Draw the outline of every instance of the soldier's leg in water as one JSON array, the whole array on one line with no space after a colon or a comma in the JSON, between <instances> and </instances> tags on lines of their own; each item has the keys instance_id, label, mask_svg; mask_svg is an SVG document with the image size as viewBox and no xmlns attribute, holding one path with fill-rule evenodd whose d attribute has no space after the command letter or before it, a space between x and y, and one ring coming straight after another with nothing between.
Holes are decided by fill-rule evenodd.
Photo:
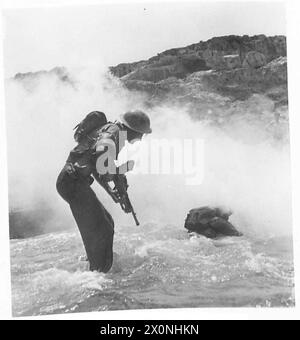
<instances>
[{"instance_id":1,"label":"soldier's leg in water","mask_svg":"<svg viewBox=\"0 0 300 340\"><path fill-rule=\"evenodd\" d=\"M68 170L66 165L58 177L56 185L58 193L68 202L81 234L89 261L91 270L97 270L107 272L111 267L113 259L112 255L114 226L113 219L100 202L90 187L87 182L83 182L74 177Z\"/></svg>"},{"instance_id":2,"label":"soldier's leg in water","mask_svg":"<svg viewBox=\"0 0 300 340\"><path fill-rule=\"evenodd\" d=\"M71 210L79 228L85 247L90 264L90 269L106 272L111 268L112 263L112 259L113 235L114 231L113 226L107 216L106 210L98 199L93 191L88 184L79 182L78 180L76 194L70 203Z\"/></svg>"},{"instance_id":3,"label":"soldier's leg in water","mask_svg":"<svg viewBox=\"0 0 300 340\"><path fill-rule=\"evenodd\" d=\"M105 272L109 271L112 266L113 262L113 240L114 232L110 233L108 233L108 240L106 243L106 253L105 257L106 259ZM110 227L111 230L114 231L114 221L112 217L107 210L103 207L106 217L106 221L109 223Z\"/></svg>"}]
</instances>

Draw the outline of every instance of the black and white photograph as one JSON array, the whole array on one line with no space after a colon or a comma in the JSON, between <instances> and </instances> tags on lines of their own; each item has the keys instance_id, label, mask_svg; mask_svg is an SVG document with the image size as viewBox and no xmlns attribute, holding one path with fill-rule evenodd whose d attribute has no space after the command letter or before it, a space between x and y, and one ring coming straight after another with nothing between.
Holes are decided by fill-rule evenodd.
<instances>
[{"instance_id":1,"label":"black and white photograph","mask_svg":"<svg viewBox=\"0 0 300 340\"><path fill-rule=\"evenodd\" d=\"M5 122L8 200L7 210L0 213L7 216L7 241L9 245L11 312L13 318L37 317L97 312L100 320L104 312L138 310L157 310L217 308L275 309L290 310L295 308L295 287L291 147L288 71L289 64L286 2L270 1L201 1L99 2L90 4L2 8L3 34L3 118Z\"/></svg>"}]
</instances>

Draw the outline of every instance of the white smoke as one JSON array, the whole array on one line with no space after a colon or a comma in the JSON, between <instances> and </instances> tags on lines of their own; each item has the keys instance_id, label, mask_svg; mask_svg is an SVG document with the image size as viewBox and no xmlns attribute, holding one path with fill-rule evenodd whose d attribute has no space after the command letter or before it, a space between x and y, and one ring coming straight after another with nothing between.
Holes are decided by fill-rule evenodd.
<instances>
[{"instance_id":1,"label":"white smoke","mask_svg":"<svg viewBox=\"0 0 300 340\"><path fill-rule=\"evenodd\" d=\"M265 125L248 123L255 105L255 111L268 111L272 110L272 106L266 108L266 101L249 100L237 120L226 130L214 128L203 122L195 122L190 118L186 108L167 105L161 105L146 109L143 95L124 89L118 80L107 74L105 68L94 68L88 69L69 69L71 82L61 80L52 72L21 80L6 80L6 110L7 118L10 209L27 209L43 204L50 206L54 215L44 227L46 232L53 230L53 224L60 222L61 228L67 228L74 223L68 206L58 195L55 188L56 179L71 149L74 145L72 128L89 112L95 110L104 111L110 120L116 119L120 113L137 108L146 110L151 117L154 134L145 138L205 139L205 155L204 162L205 176L202 184L195 186L186 185L184 175L129 175L129 192L141 222L156 221L183 225L185 216L189 209L204 205L227 205L235 212L233 219L239 229L245 232L285 234L291 233L291 193L289 147L287 143L276 144L265 134ZM94 183L93 187L101 200L115 218L117 227L122 224L133 224L130 216L124 215L120 208L116 206L101 188Z\"/></svg>"}]
</instances>

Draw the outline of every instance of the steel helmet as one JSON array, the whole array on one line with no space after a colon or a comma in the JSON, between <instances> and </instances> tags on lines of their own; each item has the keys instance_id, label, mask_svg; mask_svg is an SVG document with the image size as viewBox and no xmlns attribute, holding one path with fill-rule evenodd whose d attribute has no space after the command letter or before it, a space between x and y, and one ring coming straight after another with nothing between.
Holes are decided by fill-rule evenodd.
<instances>
[{"instance_id":1,"label":"steel helmet","mask_svg":"<svg viewBox=\"0 0 300 340\"><path fill-rule=\"evenodd\" d=\"M153 131L152 130L150 126L150 120L147 114L142 111L138 110L134 111L130 111L120 115L121 122L127 127L134 131L144 134L149 134Z\"/></svg>"}]
</instances>

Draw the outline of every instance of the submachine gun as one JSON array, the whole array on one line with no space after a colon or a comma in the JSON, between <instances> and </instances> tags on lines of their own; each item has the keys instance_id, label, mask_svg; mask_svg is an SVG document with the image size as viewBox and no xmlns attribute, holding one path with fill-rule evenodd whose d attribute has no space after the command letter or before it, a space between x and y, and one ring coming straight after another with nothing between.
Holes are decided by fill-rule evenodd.
<instances>
[{"instance_id":1,"label":"submachine gun","mask_svg":"<svg viewBox=\"0 0 300 340\"><path fill-rule=\"evenodd\" d=\"M131 213L134 219L137 226L141 225L140 224L138 220L135 212L130 200L127 192L128 186L127 180L125 175L114 175L112 179L112 181L114 184L114 188L111 187L107 181L101 181L101 184L106 191L111 196L115 203L119 203L122 209L125 213Z\"/></svg>"}]
</instances>

